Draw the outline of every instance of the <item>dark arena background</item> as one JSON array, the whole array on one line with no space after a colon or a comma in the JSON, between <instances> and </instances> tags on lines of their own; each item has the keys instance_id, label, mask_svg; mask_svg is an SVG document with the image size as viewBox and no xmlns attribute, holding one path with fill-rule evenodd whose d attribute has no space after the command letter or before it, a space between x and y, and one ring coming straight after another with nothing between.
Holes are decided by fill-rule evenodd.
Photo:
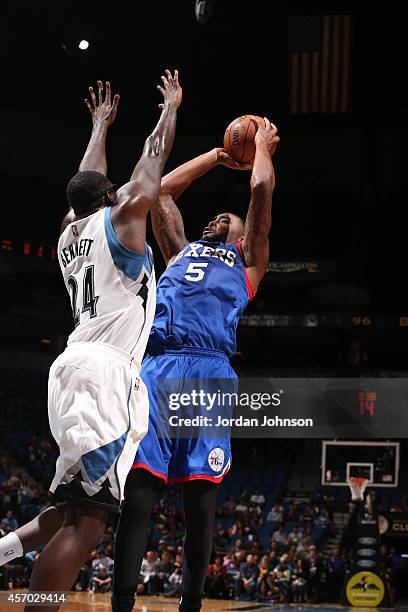
<instances>
[{"instance_id":1,"label":"dark arena background","mask_svg":"<svg viewBox=\"0 0 408 612\"><path fill-rule=\"evenodd\" d=\"M242 379L362 379L352 410L357 434L309 435L291 432L286 436L233 438L233 464L219 491L213 546L203 610L261 610L273 607L330 608L358 606L404 609L408 604L408 429L403 406L400 413L374 389L376 380L404 381L408 372L407 211L407 98L404 87L406 34L401 15L387 15L383 2L283 3L255 0L240 4L232 0L167 0L95 3L63 0L39 3L3 3L0 177L2 208L0 227L0 538L32 519L49 504L46 491L53 477L58 450L49 431L47 409L47 377L50 364L63 349L73 327L70 307L56 258L59 227L67 208L65 186L77 170L92 128L84 102L89 86L108 79L121 97L118 115L108 137L108 176L118 185L128 181L144 142L158 118L159 95L155 88L165 68L178 69L183 92L174 146L166 170L223 143L224 128L236 117L249 113L267 117L277 125L281 141L273 158L276 172L269 268L254 302L247 308L238 328L238 350L231 363ZM177 610L184 527L183 507L179 487L169 485L154 507L135 610ZM195 183L179 201L189 239L197 237L214 214L227 210L245 217L250 197L249 174L219 167ZM98 576L113 576L116 517L112 518L99 546L81 569L63 610L110 610L110 582L99 585ZM41 550L35 550L0 567L0 610L23 610L8 595L27 591L33 565ZM363 509L352 502L347 476L363 476L369 480ZM394 431L369 429L376 419L392 413ZM154 252L157 278L165 268L150 228L148 238ZM371 589L372 597L356 596ZM165 565L165 579L157 579Z\"/></svg>"}]
</instances>

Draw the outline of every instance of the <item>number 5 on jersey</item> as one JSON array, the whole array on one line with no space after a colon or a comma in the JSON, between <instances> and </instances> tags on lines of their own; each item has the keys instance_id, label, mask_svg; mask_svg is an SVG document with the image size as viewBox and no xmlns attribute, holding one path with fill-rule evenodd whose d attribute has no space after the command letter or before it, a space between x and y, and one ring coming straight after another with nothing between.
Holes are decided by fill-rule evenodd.
<instances>
[{"instance_id":1,"label":"number 5 on jersey","mask_svg":"<svg viewBox=\"0 0 408 612\"><path fill-rule=\"evenodd\" d=\"M93 318L97 316L96 306L99 296L95 296L94 273L94 266L92 265L86 267L83 280L83 293L82 291L83 302L82 313L89 311L90 318ZM80 311L77 307L78 285L76 278L73 276L69 276L67 280L70 289L71 305L75 327L80 323Z\"/></svg>"},{"instance_id":2,"label":"number 5 on jersey","mask_svg":"<svg viewBox=\"0 0 408 612\"><path fill-rule=\"evenodd\" d=\"M208 262L194 262L189 264L185 274L185 278L190 281L197 282L203 279L205 273L204 270L208 265Z\"/></svg>"}]
</instances>

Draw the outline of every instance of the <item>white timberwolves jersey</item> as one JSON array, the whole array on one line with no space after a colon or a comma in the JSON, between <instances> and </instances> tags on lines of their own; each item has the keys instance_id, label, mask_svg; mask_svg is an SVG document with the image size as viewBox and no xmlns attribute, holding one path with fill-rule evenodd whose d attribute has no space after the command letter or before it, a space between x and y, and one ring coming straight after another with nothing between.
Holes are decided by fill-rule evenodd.
<instances>
[{"instance_id":1,"label":"white timberwolves jersey","mask_svg":"<svg viewBox=\"0 0 408 612\"><path fill-rule=\"evenodd\" d=\"M111 222L111 207L70 224L61 235L58 246L58 256L65 283L70 296L75 328L71 334L65 351L55 360L50 369L48 388L48 409L50 428L60 450L50 491L55 495L55 502L69 500L82 505L93 505L107 511L118 510L123 499L125 481L134 459L139 443L148 430L148 395L146 387L140 377L140 366L146 346L154 315L156 300L156 287L151 251L147 245L145 254L137 254L127 248L118 240Z\"/></svg>"},{"instance_id":2,"label":"white timberwolves jersey","mask_svg":"<svg viewBox=\"0 0 408 612\"><path fill-rule=\"evenodd\" d=\"M156 284L151 249L146 245L146 255L137 254L128 249L117 239L110 217L111 208L109 207L68 225L60 237L58 245L58 257L67 290L70 296L75 328L68 340L68 346L73 343L101 343L109 345L133 357L136 364L140 364L145 350L154 316L156 301Z\"/></svg>"}]
</instances>

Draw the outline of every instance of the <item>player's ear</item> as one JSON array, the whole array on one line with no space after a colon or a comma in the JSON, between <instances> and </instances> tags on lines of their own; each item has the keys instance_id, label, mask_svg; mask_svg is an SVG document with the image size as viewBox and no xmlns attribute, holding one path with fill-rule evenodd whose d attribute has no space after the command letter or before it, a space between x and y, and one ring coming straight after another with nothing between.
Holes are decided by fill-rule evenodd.
<instances>
[{"instance_id":1,"label":"player's ear","mask_svg":"<svg viewBox=\"0 0 408 612\"><path fill-rule=\"evenodd\" d=\"M110 206L116 203L117 196L116 195L116 191L108 191L106 194L106 205L109 206Z\"/></svg>"}]
</instances>

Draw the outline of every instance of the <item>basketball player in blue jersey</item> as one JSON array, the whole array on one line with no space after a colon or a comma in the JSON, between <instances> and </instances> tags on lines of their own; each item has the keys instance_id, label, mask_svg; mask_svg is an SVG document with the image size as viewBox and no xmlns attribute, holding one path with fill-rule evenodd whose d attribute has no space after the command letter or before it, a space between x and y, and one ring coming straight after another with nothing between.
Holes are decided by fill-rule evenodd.
<instances>
[{"instance_id":1,"label":"basketball player in blue jersey","mask_svg":"<svg viewBox=\"0 0 408 612\"><path fill-rule=\"evenodd\" d=\"M151 211L154 233L168 267L158 282L156 313L141 373L150 393L149 431L139 446L132 472L128 475L126 495L119 524L116 541L112 606L114 612L130 612L133 607L137 581L146 544L149 518L156 495L165 482L182 483L186 526L184 550L182 594L179 610L183 612L198 612L212 547L217 490L231 463L230 440L228 434L218 438L201 435L196 438L171 437L162 432L163 419L160 398L163 388L163 379L177 379L180 393L192 391L187 382L199 379L205 389L206 379L236 381L236 375L228 362L236 349L236 329L240 316L247 304L254 296L268 265L272 196L275 180L271 156L279 140L276 128L265 118L259 122L255 139L256 151L250 183L251 199L245 224L239 217L229 212L218 214L205 227L201 239L190 243L185 236L183 221L175 201L195 180L219 164L233 168L240 167L221 149L215 149L186 163L163 178L158 204Z\"/></svg>"},{"instance_id":2,"label":"basketball player in blue jersey","mask_svg":"<svg viewBox=\"0 0 408 612\"><path fill-rule=\"evenodd\" d=\"M51 431L60 451L50 491L54 505L28 524L0 540L0 565L41 546L45 546L34 566L30 583L30 591L69 591L81 567L102 537L110 511L119 511L124 495L124 486L138 446L148 427L148 393L140 375L140 369L155 311L156 286L150 248L146 244L146 218L151 205L155 204L159 195L162 173L174 140L177 111L183 97L177 74L167 71L159 88L163 96L162 112L156 127L145 143L142 155L128 183L117 190L106 176L105 141L108 127L115 118L119 98L111 99L109 82L104 97L102 83L98 82L98 100L91 87L91 101L87 102L93 121L93 132L79 171L68 183L67 196L71 209L63 220L58 245L58 259L65 284L70 297L75 327L62 354L57 357L50 369L48 385L48 412ZM63 601L54 597L50 606L27 606L25 610L58 610Z\"/></svg>"}]
</instances>

